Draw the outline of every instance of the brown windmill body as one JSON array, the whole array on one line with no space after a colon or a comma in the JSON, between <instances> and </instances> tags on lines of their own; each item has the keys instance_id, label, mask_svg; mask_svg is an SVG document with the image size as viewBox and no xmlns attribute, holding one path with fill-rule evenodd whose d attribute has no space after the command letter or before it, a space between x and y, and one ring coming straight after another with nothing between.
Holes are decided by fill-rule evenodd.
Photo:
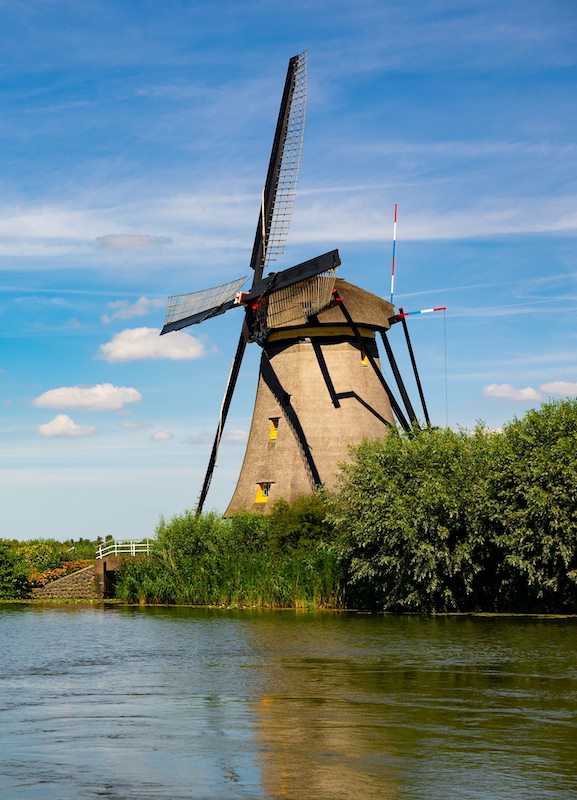
<instances>
[{"instance_id":1,"label":"brown windmill body","mask_svg":"<svg viewBox=\"0 0 577 800\"><path fill-rule=\"evenodd\" d=\"M393 310L389 303L343 280L336 279L336 288L354 320L362 339L362 347L337 305L330 306L317 314L309 323L273 329L264 342L255 405L245 454L235 491L225 513L229 515L243 508L265 512L278 497L289 501L313 491L320 485L332 487L340 463L350 459L349 448L364 438L380 438L394 421L390 402L366 356L369 351L380 365L375 337L376 331L388 329Z\"/></svg>"}]
</instances>

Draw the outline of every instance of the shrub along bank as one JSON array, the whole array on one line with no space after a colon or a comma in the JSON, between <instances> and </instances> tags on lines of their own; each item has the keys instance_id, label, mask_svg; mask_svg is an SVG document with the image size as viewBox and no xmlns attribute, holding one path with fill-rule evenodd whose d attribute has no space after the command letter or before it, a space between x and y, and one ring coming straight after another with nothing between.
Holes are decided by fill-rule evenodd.
<instances>
[{"instance_id":1,"label":"shrub along bank","mask_svg":"<svg viewBox=\"0 0 577 800\"><path fill-rule=\"evenodd\" d=\"M471 434L444 429L426 431L415 436L392 433L381 441L367 441L357 448L353 463L343 468L340 489L333 500L330 518L340 537L338 546L345 576L344 597L349 605L395 610L430 611L577 612L577 400L551 402L506 425L498 434L480 426Z\"/></svg>"}]
</instances>

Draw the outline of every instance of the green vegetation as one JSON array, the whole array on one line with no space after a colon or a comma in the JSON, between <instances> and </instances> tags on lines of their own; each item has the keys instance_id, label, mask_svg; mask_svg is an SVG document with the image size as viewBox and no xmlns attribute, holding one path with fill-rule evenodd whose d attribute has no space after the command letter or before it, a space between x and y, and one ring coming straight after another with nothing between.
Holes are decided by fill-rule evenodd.
<instances>
[{"instance_id":1,"label":"green vegetation","mask_svg":"<svg viewBox=\"0 0 577 800\"><path fill-rule=\"evenodd\" d=\"M334 499L330 517L340 535L340 553L345 574L345 602L351 605L413 611L458 611L577 612L577 400L551 402L506 425L501 433L493 433L480 426L472 433L432 429L416 436L393 433L381 441L366 442L356 449L354 463L343 468L340 490Z\"/></svg>"},{"instance_id":2,"label":"green vegetation","mask_svg":"<svg viewBox=\"0 0 577 800\"><path fill-rule=\"evenodd\" d=\"M17 599L29 596L32 588L42 586L51 581L89 565L94 559L96 549L100 540L94 541L84 538L76 540L70 539L63 542L53 539L39 539L23 541L0 539L0 599Z\"/></svg>"},{"instance_id":3,"label":"green vegetation","mask_svg":"<svg viewBox=\"0 0 577 800\"><path fill-rule=\"evenodd\" d=\"M547 403L493 433L480 424L473 432L431 428L416 435L392 432L380 441L365 441L353 451L352 463L342 467L339 486L333 495L319 493L290 503L278 501L267 516L246 512L225 520L213 513L197 516L189 511L159 525L152 555L146 560L127 560L117 580L117 598L132 602L192 603L281 607L357 607L416 612L479 611L549 613L577 613L577 399ZM50 539L19 543L0 540L0 598L24 596L32 583L65 571L69 562L92 558L97 543L85 539L61 543Z\"/></svg>"},{"instance_id":4,"label":"green vegetation","mask_svg":"<svg viewBox=\"0 0 577 800\"><path fill-rule=\"evenodd\" d=\"M80 538L76 540L72 539L61 541L53 539L34 539L23 541L11 540L10 544L17 549L24 559L30 572L42 573L48 571L62 568L65 562L83 561L87 560L94 561L96 549L101 540L90 540L86 538Z\"/></svg>"},{"instance_id":5,"label":"green vegetation","mask_svg":"<svg viewBox=\"0 0 577 800\"><path fill-rule=\"evenodd\" d=\"M288 607L337 606L340 581L339 563L336 552L328 546L332 533L331 526L324 522L326 510L322 495L302 498L292 505L282 501L275 505L270 516L247 513L239 514L226 521L214 513L196 516L191 510L158 525L155 551L148 560L126 562L117 579L116 597L132 602L148 602L255 605L273 607Z\"/></svg>"},{"instance_id":6,"label":"green vegetation","mask_svg":"<svg viewBox=\"0 0 577 800\"><path fill-rule=\"evenodd\" d=\"M0 599L16 599L27 596L29 588L28 581L28 568L25 560L15 547L9 542L0 540Z\"/></svg>"}]
</instances>

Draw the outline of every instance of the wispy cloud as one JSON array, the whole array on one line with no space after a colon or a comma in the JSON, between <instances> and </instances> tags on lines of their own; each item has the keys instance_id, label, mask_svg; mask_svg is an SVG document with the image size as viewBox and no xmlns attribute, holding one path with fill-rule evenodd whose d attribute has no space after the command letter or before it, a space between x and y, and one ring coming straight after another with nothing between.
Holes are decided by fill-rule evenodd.
<instances>
[{"instance_id":1,"label":"wispy cloud","mask_svg":"<svg viewBox=\"0 0 577 800\"><path fill-rule=\"evenodd\" d=\"M121 421L121 427L127 430L140 430L149 429L152 425L145 423L140 423L133 421Z\"/></svg>"},{"instance_id":2,"label":"wispy cloud","mask_svg":"<svg viewBox=\"0 0 577 800\"><path fill-rule=\"evenodd\" d=\"M251 244L259 202L257 192L177 194L159 199L153 198L102 208L78 208L79 199L75 197L74 206L14 208L4 207L0 212L0 255L22 258L45 256L47 260L36 263L35 269L53 268L52 257L62 257L62 267L77 265L79 258L90 267L101 269L119 259L157 259L160 246L171 242L170 261L204 265L230 263L244 259ZM483 237L543 233L577 234L577 195L550 197L508 195L497 201L481 192L470 192L459 200L431 191L425 196L417 186L406 200L412 207L411 214L403 220L402 235L404 241L460 240ZM338 242L381 242L390 222L389 217L382 207L382 191L369 187L345 185L322 188L309 187L300 198L290 236L291 244ZM109 228L114 219L121 220L128 229L140 229L155 225L166 232L157 236L135 233L101 235L102 228ZM320 200L327 192L332 194L330 203Z\"/></svg>"},{"instance_id":3,"label":"wispy cloud","mask_svg":"<svg viewBox=\"0 0 577 800\"><path fill-rule=\"evenodd\" d=\"M87 387L82 386L62 387L50 390L33 399L33 405L40 408L71 408L87 410L117 410L130 403L140 402L142 397L139 391L131 387L118 387L108 383Z\"/></svg>"},{"instance_id":4,"label":"wispy cloud","mask_svg":"<svg viewBox=\"0 0 577 800\"><path fill-rule=\"evenodd\" d=\"M208 431L201 431L200 433L193 435L188 436L187 438L183 440L183 443L195 446L208 444L212 442L215 434L211 435Z\"/></svg>"},{"instance_id":5,"label":"wispy cloud","mask_svg":"<svg viewBox=\"0 0 577 800\"><path fill-rule=\"evenodd\" d=\"M223 442L226 444L242 446L247 442L248 438L248 433L241 429L232 429L226 432L223 437Z\"/></svg>"},{"instance_id":6,"label":"wispy cloud","mask_svg":"<svg viewBox=\"0 0 577 800\"><path fill-rule=\"evenodd\" d=\"M414 241L458 240L511 235L552 232L577 234L577 195L553 199L510 197L498 204L492 199L474 205L464 201L465 207L461 209L447 208L443 201L429 210L417 208L403 224L403 240ZM323 203L303 203L304 208L295 220L295 228L290 241L296 243L327 241L368 242L383 241L383 231L388 229L390 220L379 210L380 206L371 195L353 197L339 202Z\"/></svg>"},{"instance_id":7,"label":"wispy cloud","mask_svg":"<svg viewBox=\"0 0 577 800\"><path fill-rule=\"evenodd\" d=\"M151 236L147 234L110 234L102 236L96 238L97 246L106 249L112 249L121 250L160 247L172 244L172 240L168 237L162 236Z\"/></svg>"},{"instance_id":8,"label":"wispy cloud","mask_svg":"<svg viewBox=\"0 0 577 800\"><path fill-rule=\"evenodd\" d=\"M93 427L76 424L68 415L62 414L57 416L47 423L38 425L37 430L40 435L45 437L66 436L78 437L83 436L88 436L94 434L95 430Z\"/></svg>"},{"instance_id":9,"label":"wispy cloud","mask_svg":"<svg viewBox=\"0 0 577 800\"><path fill-rule=\"evenodd\" d=\"M231 429L224 432L221 443L236 446L241 446L245 444L248 438L247 431L240 429ZM201 431L200 433L190 436L183 440L183 444L196 445L204 445L212 443L215 436L207 431Z\"/></svg>"},{"instance_id":10,"label":"wispy cloud","mask_svg":"<svg viewBox=\"0 0 577 800\"><path fill-rule=\"evenodd\" d=\"M153 310L166 307L166 299L153 299L142 296L136 301L132 302L125 300L118 300L107 303L107 307L111 310L101 317L102 322L107 324L116 319L122 320L145 316Z\"/></svg>"},{"instance_id":11,"label":"wispy cloud","mask_svg":"<svg viewBox=\"0 0 577 800\"><path fill-rule=\"evenodd\" d=\"M127 329L117 334L107 343L100 345L97 357L109 362L122 362L157 359L178 360L192 360L204 357L206 353L203 341L187 333L180 331L173 332L166 336L160 336L160 329L156 328L140 327L142 328Z\"/></svg>"},{"instance_id":12,"label":"wispy cloud","mask_svg":"<svg viewBox=\"0 0 577 800\"><path fill-rule=\"evenodd\" d=\"M150 439L153 441L158 442L171 440L175 437L172 433L165 431L156 431L151 435Z\"/></svg>"}]
</instances>

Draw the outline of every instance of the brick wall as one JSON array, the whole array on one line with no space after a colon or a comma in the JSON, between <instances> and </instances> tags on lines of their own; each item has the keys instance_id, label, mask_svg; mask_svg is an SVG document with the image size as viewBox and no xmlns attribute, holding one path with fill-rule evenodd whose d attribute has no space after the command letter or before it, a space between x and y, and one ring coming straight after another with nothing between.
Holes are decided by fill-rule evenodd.
<instances>
[{"instance_id":1,"label":"brick wall","mask_svg":"<svg viewBox=\"0 0 577 800\"><path fill-rule=\"evenodd\" d=\"M95 574L94 567L91 566L86 568L65 576L49 583L41 588L32 589L32 597L36 599L98 599L95 581Z\"/></svg>"}]
</instances>

